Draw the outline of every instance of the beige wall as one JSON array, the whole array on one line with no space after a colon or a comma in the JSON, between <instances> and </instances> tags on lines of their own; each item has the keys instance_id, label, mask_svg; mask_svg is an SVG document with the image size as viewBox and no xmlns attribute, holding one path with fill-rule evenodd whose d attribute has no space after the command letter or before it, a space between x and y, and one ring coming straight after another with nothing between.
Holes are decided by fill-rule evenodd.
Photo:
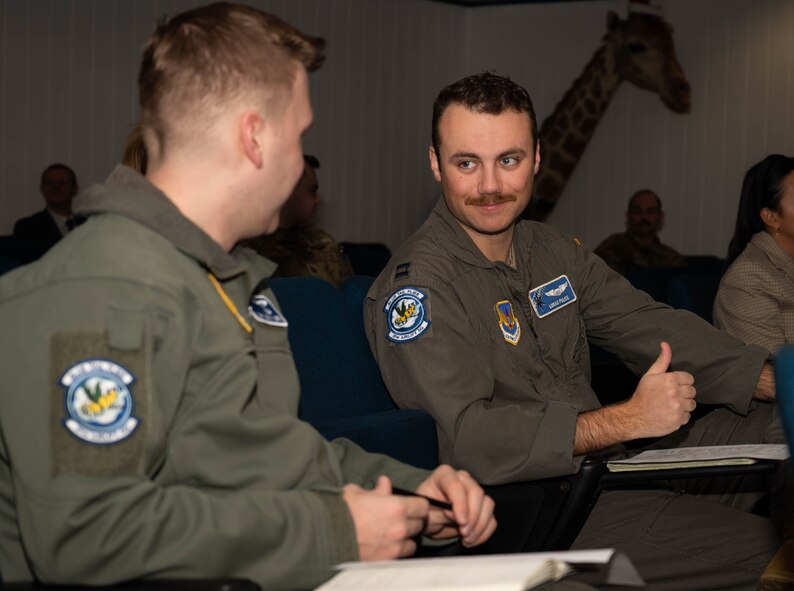
<instances>
[{"instance_id":1,"label":"beige wall","mask_svg":"<svg viewBox=\"0 0 794 591\"><path fill-rule=\"evenodd\" d=\"M600 43L608 10L625 11L622 1L573 2L466 9L422 0L260 0L254 3L329 41L328 62L311 80L316 122L305 143L323 161L320 177L325 204L321 220L340 240L377 240L395 246L422 223L438 191L426 167L431 102L441 86L475 70L496 69L525 84L533 95L540 121L549 113ZM592 247L608 233L621 230L626 198L636 187L654 187L663 198L669 221L662 238L686 253L723 254L731 229L742 175L748 166L770 151L794 153L792 107L794 3L789 0L665 0L666 17L673 24L679 56L693 87L693 112L683 117L668 112L655 95L625 85L619 90L551 220ZM124 136L137 117L135 81L139 49L156 18L198 4L179 0L4 0L0 4L0 233L9 233L16 218L41 208L37 175L46 164L61 160L74 166L83 186L102 179L119 159Z\"/></svg>"}]
</instances>

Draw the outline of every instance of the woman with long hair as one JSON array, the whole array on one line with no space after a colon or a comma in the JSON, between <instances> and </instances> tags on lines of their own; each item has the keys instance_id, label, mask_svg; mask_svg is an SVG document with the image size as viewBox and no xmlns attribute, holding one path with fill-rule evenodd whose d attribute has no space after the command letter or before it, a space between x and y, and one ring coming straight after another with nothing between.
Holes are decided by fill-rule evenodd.
<instances>
[{"instance_id":1,"label":"woman with long hair","mask_svg":"<svg viewBox=\"0 0 794 591\"><path fill-rule=\"evenodd\" d=\"M714 325L749 343L759 344L773 353L785 343L794 342L794 158L773 153L748 170L744 178L737 216L735 232L729 246L727 261L728 268L721 281L713 310Z\"/></svg>"}]
</instances>

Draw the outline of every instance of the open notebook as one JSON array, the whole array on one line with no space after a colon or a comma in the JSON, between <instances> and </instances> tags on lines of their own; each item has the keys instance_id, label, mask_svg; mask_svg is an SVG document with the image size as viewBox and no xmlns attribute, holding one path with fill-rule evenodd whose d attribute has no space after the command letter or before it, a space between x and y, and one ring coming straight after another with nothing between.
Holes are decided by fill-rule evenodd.
<instances>
[{"instance_id":1,"label":"open notebook","mask_svg":"<svg viewBox=\"0 0 794 591\"><path fill-rule=\"evenodd\" d=\"M390 561L345 563L337 566L340 572L315 591L373 591L378 590L401 591L525 591L551 581L555 581L576 570L588 571L588 582L642 587L643 581L626 556L612 549L541 553L532 553L480 556L407 559Z\"/></svg>"},{"instance_id":2,"label":"open notebook","mask_svg":"<svg viewBox=\"0 0 794 591\"><path fill-rule=\"evenodd\" d=\"M784 444L751 444L747 445L711 446L648 450L628 459L607 462L607 469L612 472L620 472L644 470L654 470L751 464L759 460L786 460L789 456L788 446Z\"/></svg>"}]
</instances>

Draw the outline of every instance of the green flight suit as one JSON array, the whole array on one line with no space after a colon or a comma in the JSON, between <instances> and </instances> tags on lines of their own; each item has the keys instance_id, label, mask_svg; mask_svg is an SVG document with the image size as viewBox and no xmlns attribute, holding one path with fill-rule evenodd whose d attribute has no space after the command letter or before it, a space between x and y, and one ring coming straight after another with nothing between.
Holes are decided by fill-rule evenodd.
<instances>
[{"instance_id":1,"label":"green flight suit","mask_svg":"<svg viewBox=\"0 0 794 591\"><path fill-rule=\"evenodd\" d=\"M415 488L428 474L379 455L367 454L345 439L327 443L311 426L297 419L299 384L282 319L272 292L262 283L275 265L240 247L229 254L179 212L172 202L134 171L119 166L104 185L93 186L78 199L77 210L90 219L37 262L0 279L0 316L4 330L0 356L4 383L0 400L0 572L5 581L38 580L57 583L106 584L142 577L175 578L234 576L250 578L269 590L311 588L330 576L332 564L358 558L354 524L340 491L347 481L371 487L380 473L387 473L400 487Z\"/></svg>"}]
</instances>

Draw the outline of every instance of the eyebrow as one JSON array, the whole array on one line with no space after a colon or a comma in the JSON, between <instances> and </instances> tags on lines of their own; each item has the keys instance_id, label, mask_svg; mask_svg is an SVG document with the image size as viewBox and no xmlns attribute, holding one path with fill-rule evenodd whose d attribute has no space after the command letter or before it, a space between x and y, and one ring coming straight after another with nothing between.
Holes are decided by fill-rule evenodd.
<instances>
[{"instance_id":1,"label":"eyebrow","mask_svg":"<svg viewBox=\"0 0 794 591\"><path fill-rule=\"evenodd\" d=\"M498 160L510 156L521 156L526 157L527 153L524 149L518 148L512 148L499 154L496 159ZM479 155L469 152L456 152L449 157L450 162L461 158L476 159L481 159Z\"/></svg>"}]
</instances>

